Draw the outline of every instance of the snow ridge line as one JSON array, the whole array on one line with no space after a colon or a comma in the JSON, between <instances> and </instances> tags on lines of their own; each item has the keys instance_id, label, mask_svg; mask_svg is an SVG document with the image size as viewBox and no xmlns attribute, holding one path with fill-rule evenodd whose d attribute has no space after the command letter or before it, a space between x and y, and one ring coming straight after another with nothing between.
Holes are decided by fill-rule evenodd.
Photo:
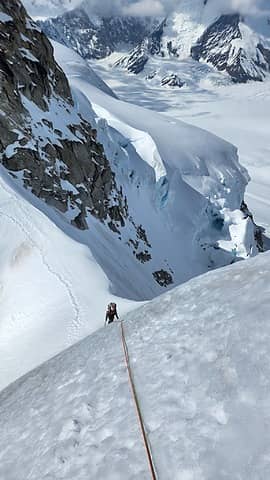
<instances>
[{"instance_id":1,"label":"snow ridge line","mask_svg":"<svg viewBox=\"0 0 270 480\"><path fill-rule=\"evenodd\" d=\"M139 402L132 373L131 369L128 349L126 341L125 336L123 321L121 321L121 336L126 365L128 373L129 381L131 390L140 427L143 439L144 446L146 451L148 461L152 480L157 480L157 475L153 460L153 458L149 441L146 432Z\"/></svg>"},{"instance_id":2,"label":"snow ridge line","mask_svg":"<svg viewBox=\"0 0 270 480\"><path fill-rule=\"evenodd\" d=\"M37 243L32 240L30 233L24 226L13 217L5 212L0 210L0 215L7 218L20 228L20 229L25 235L28 239L29 243L36 248L40 255L43 264L51 275L57 278L57 279L65 288L67 292L70 299L71 305L75 315L74 323L76 328L80 328L80 310L78 302L72 291L71 286L68 281L52 268L46 258L45 254ZM15 200L17 205L22 212L25 217L26 213L18 202L17 196L14 192L13 196L10 191L5 186L1 180L0 182L1 186L5 192L9 195L10 198Z\"/></svg>"}]
</instances>

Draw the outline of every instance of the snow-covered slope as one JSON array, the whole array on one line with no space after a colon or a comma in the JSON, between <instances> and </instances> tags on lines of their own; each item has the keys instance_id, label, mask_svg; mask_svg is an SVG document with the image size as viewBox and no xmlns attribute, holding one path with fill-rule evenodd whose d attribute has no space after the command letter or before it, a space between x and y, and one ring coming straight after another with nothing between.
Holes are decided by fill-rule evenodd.
<instances>
[{"instance_id":1,"label":"snow-covered slope","mask_svg":"<svg viewBox=\"0 0 270 480\"><path fill-rule=\"evenodd\" d=\"M231 145L204 131L118 100L106 86L95 77L86 62L74 52L60 45L55 45L56 56L69 77L72 91L63 71L55 61L50 44L17 0L9 0L9 4L2 4L0 45L4 53L1 59L0 161L10 177L7 199L4 194L7 182L2 177L3 203L9 210L1 252L3 300L1 304L2 354L11 360L4 362L3 385L95 328L102 322L101 313L110 293L134 300L146 300L198 274L257 254L260 247L252 217L242 203L248 177L246 171L239 165L236 149ZM43 304L44 289L38 284L38 291L29 287L29 274L22 270L20 284L36 301L31 315L21 295L16 309L9 310L13 300L11 259L22 257L34 263L30 269L31 278L39 277L42 260L45 266L41 281L48 285L48 274L56 294L51 300L51 289L45 301L48 306L39 323L38 306ZM79 272L85 253L72 254L77 265L76 278L86 278L78 292L71 272L67 276L64 255L57 265L53 237L46 243L45 233L39 238L39 232L54 231L54 224L64 232L61 248L61 231L55 241L58 250L68 251L78 248L66 238L66 234L90 248L94 266L81 276ZM79 309L85 298L88 284L92 286L89 295L98 298L102 289L102 300L97 304L86 299L87 313L92 307L90 319L82 314L82 322L78 323ZM50 218L36 215L32 208L19 208L21 192L28 200ZM58 311L64 294L70 300L66 309ZM62 325L57 331L51 328L59 313ZM104 285L100 287L99 277L100 267L103 271ZM11 236L19 240L7 244L5 239ZM23 254L31 249L36 255ZM20 328L24 331L18 343ZM12 193L15 188L17 192L16 199ZM43 330L48 340L44 343ZM8 42L11 34L14 42ZM34 343L38 349L30 349ZM69 332L75 328L75 335Z\"/></svg>"},{"instance_id":2,"label":"snow-covered slope","mask_svg":"<svg viewBox=\"0 0 270 480\"><path fill-rule=\"evenodd\" d=\"M0 160L1 164L0 185L1 222L0 249L0 289L1 293L0 356L5 359L0 368L0 388L43 361L102 325L105 305L111 299L110 282L93 257L89 249L82 244L87 242L80 234L82 218L79 213L84 203L90 200L92 212L92 224L100 224L99 212L110 205L105 201L114 177L101 145L96 141L96 131L83 119L72 98L66 77L53 58L51 45L17 1L10 0L0 5L0 44L1 48L0 81ZM112 91L88 67L88 81L112 96ZM116 196L113 192L113 217L118 213ZM98 244L102 242L93 235L92 242ZM94 213L90 190L97 208ZM131 307L131 302L122 301ZM88 113L92 111L88 103ZM74 188L74 180L79 188ZM76 225L76 217L81 219ZM71 223L78 228L71 228Z\"/></svg>"},{"instance_id":3,"label":"snow-covered slope","mask_svg":"<svg viewBox=\"0 0 270 480\"><path fill-rule=\"evenodd\" d=\"M154 461L159 479L212 480L264 480L270 477L269 445L270 441L269 419L270 371L268 358L270 354L269 292L270 276L270 255L265 254L248 262L243 262L192 280L128 315L125 319L125 328L132 368ZM0 422L3 426L0 438L0 477L9 480L28 478L35 480L60 479L130 480L150 478L144 449L130 392L121 343L119 324L114 324L79 343L21 379L0 394Z\"/></svg>"},{"instance_id":4,"label":"snow-covered slope","mask_svg":"<svg viewBox=\"0 0 270 480\"><path fill-rule=\"evenodd\" d=\"M95 330L103 325L104 317L104 307L112 298L109 281L93 257L89 248L71 239L72 229L39 200L35 201L20 188L15 186L2 167L0 173L0 315L0 355L3 360L0 365L0 389L34 367ZM119 298L117 300L121 311L134 307L132 303ZM62 229L56 227L57 222Z\"/></svg>"}]
</instances>

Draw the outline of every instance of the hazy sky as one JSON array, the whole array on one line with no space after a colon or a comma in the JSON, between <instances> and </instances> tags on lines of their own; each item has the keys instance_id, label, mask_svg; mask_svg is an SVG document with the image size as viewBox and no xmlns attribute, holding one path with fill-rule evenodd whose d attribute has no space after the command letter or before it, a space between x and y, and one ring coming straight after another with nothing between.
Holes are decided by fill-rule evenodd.
<instances>
[{"instance_id":1,"label":"hazy sky","mask_svg":"<svg viewBox=\"0 0 270 480\"><path fill-rule=\"evenodd\" d=\"M181 0L85 0L91 9L100 13L111 14L140 15L163 15L168 13L181 3ZM226 12L230 9L240 11L243 13L251 13L252 11L258 13L265 7L270 4L270 0L208 0L209 3L214 2L216 9L219 4L222 11Z\"/></svg>"},{"instance_id":2,"label":"hazy sky","mask_svg":"<svg viewBox=\"0 0 270 480\"><path fill-rule=\"evenodd\" d=\"M102 15L141 15L164 16L181 4L183 0L84 0L84 3L87 4L89 12ZM216 9L220 8L221 12L227 13L230 10L236 10L242 13L255 13L259 14L264 10L270 10L270 0L208 0L209 4L213 3ZM63 12L66 8L70 9L74 6L78 6L81 0L22 0L30 14L42 14L44 12L52 14Z\"/></svg>"}]
</instances>

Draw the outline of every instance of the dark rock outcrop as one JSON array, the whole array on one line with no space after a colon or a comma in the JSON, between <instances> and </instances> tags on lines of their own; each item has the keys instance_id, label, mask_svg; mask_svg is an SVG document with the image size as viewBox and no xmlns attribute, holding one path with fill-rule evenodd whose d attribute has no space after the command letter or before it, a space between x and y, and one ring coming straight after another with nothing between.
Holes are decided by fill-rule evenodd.
<instances>
[{"instance_id":1,"label":"dark rock outcrop","mask_svg":"<svg viewBox=\"0 0 270 480\"><path fill-rule=\"evenodd\" d=\"M117 184L116 177L106 156L102 145L97 141L97 131L81 115L74 103L69 85L64 73L54 60L52 47L45 35L29 17L19 0L8 0L0 6L0 161L15 181L19 182L34 195L56 209L75 227L82 230L87 230L92 216L98 219L106 229L121 240L122 231L127 227L130 237L128 244L136 262L143 264L152 260L152 248L148 240L146 230L141 224L134 221L129 210L128 200L122 185Z\"/></svg>"},{"instance_id":2,"label":"dark rock outcrop","mask_svg":"<svg viewBox=\"0 0 270 480\"><path fill-rule=\"evenodd\" d=\"M172 275L168 272L162 269L162 270L154 272L153 275L154 278L159 285L163 287L167 287L173 283L173 279Z\"/></svg>"},{"instance_id":3,"label":"dark rock outcrop","mask_svg":"<svg viewBox=\"0 0 270 480\"><path fill-rule=\"evenodd\" d=\"M144 68L149 58L148 45L148 41L146 40L139 45L133 49L131 53L127 56L122 58L114 64L117 67L122 67L131 73L137 74L141 72Z\"/></svg>"},{"instance_id":4,"label":"dark rock outcrop","mask_svg":"<svg viewBox=\"0 0 270 480\"><path fill-rule=\"evenodd\" d=\"M47 36L73 49L83 57L88 59L93 58L99 59L110 55L117 47L120 43L124 43L133 47L139 43L150 33L153 23L150 18L124 16L126 17L104 17L94 21L89 17L83 8L77 8L58 17L39 22L40 26Z\"/></svg>"},{"instance_id":5,"label":"dark rock outcrop","mask_svg":"<svg viewBox=\"0 0 270 480\"><path fill-rule=\"evenodd\" d=\"M153 55L157 55L161 53L161 40L163 33L163 29L165 24L164 20L150 35L143 39L143 41L136 46L127 56L121 58L115 65L124 68L129 72L137 74L141 72L144 68L149 59Z\"/></svg>"},{"instance_id":6,"label":"dark rock outcrop","mask_svg":"<svg viewBox=\"0 0 270 480\"><path fill-rule=\"evenodd\" d=\"M161 85L163 86L176 87L181 88L186 84L175 74L169 74L164 77L163 77L161 81Z\"/></svg>"},{"instance_id":7,"label":"dark rock outcrop","mask_svg":"<svg viewBox=\"0 0 270 480\"><path fill-rule=\"evenodd\" d=\"M240 83L244 83L250 80L262 81L265 77L265 73L270 70L270 50L263 46L258 39L258 44L254 46L254 54L247 50L245 43L238 45L234 41L241 41L243 37L241 29L241 16L237 14L221 15L216 22L209 26L191 49L191 55L196 61L203 60L211 64L220 71L228 72L234 82ZM245 25L244 28L249 29Z\"/></svg>"},{"instance_id":8,"label":"dark rock outcrop","mask_svg":"<svg viewBox=\"0 0 270 480\"><path fill-rule=\"evenodd\" d=\"M1 4L0 57L0 161L13 176L21 179L25 187L37 196L67 215L71 223L82 229L87 228L87 215L91 214L103 221L109 219L114 223L117 209L117 218L124 222L124 218L127 214L121 193L116 184L114 175L104 154L103 147L96 141L96 132L87 121L83 119L74 107L70 88L63 72L54 60L52 47L46 37L29 17L20 2L16 0L8 0ZM110 207L112 197L114 206L113 215Z\"/></svg>"},{"instance_id":9,"label":"dark rock outcrop","mask_svg":"<svg viewBox=\"0 0 270 480\"><path fill-rule=\"evenodd\" d=\"M254 226L254 236L256 241L256 245L258 249L259 253L260 251L261 253L265 251L264 240L263 235L264 229L256 224L254 220L253 214L250 211L247 205L243 200L240 207L240 209L243 213L245 216L245 218L250 218Z\"/></svg>"}]
</instances>

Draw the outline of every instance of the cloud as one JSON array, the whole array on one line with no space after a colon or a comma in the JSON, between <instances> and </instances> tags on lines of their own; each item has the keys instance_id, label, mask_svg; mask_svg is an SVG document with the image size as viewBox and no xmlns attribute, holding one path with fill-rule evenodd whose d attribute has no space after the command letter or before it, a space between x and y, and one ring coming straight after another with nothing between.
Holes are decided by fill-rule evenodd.
<instances>
[{"instance_id":1,"label":"cloud","mask_svg":"<svg viewBox=\"0 0 270 480\"><path fill-rule=\"evenodd\" d=\"M139 0L134 2L133 2L123 8L123 14L125 15L136 16L140 15L147 16L163 16L167 13L165 13L164 3L159 0Z\"/></svg>"},{"instance_id":2,"label":"cloud","mask_svg":"<svg viewBox=\"0 0 270 480\"><path fill-rule=\"evenodd\" d=\"M158 16L162 17L165 16L175 9L182 0L84 0L83 3L84 8L90 13L106 16L117 15L144 16Z\"/></svg>"},{"instance_id":3,"label":"cloud","mask_svg":"<svg viewBox=\"0 0 270 480\"><path fill-rule=\"evenodd\" d=\"M210 4L211 2L215 1L215 5L219 5L220 9L224 12L225 11L229 11L238 12L244 14L264 14L267 12L269 5L269 0L212 0L208 0Z\"/></svg>"},{"instance_id":4,"label":"cloud","mask_svg":"<svg viewBox=\"0 0 270 480\"><path fill-rule=\"evenodd\" d=\"M182 3L188 4L180 0L84 0L84 6L86 6L87 10L93 14L103 15L112 16L110 15L159 16L163 16L168 14L175 9L180 7ZM245 14L257 14L265 12L269 7L270 0L208 0L208 7L214 6L215 10L219 9L221 13L225 13L235 11ZM190 0L191 6L192 4L192 0Z\"/></svg>"}]
</instances>

